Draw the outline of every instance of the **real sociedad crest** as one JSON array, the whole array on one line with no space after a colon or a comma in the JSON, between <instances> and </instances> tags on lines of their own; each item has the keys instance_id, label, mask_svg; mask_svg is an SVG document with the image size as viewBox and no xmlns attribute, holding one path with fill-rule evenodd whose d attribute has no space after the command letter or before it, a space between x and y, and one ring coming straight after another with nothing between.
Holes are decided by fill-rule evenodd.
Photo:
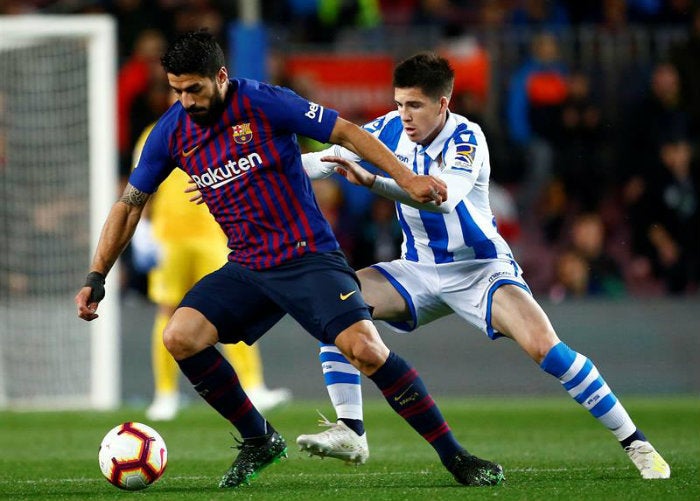
<instances>
[{"instance_id":1,"label":"real sociedad crest","mask_svg":"<svg viewBox=\"0 0 700 501\"><path fill-rule=\"evenodd\" d=\"M232 126L233 137L234 141L238 144L244 144L249 142L253 138L253 133L251 129L250 123L243 123Z\"/></svg>"}]
</instances>

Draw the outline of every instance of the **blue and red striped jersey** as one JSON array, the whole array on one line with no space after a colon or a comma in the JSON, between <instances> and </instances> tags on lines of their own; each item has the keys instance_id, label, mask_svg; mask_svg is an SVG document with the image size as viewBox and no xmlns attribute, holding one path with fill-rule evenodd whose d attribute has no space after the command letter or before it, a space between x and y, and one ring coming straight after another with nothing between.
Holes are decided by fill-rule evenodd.
<instances>
[{"instance_id":1,"label":"blue and red striped jersey","mask_svg":"<svg viewBox=\"0 0 700 501\"><path fill-rule=\"evenodd\" d=\"M222 115L212 126L199 126L190 119L183 106L178 101L161 117L146 141L141 157L129 180L132 186L151 194L175 167L181 168L196 182L209 209L228 237L229 259L251 269L266 269L307 253L331 251L340 248L331 228L320 211L308 177L303 170L296 133L327 143L338 116L337 112L307 100L288 89L246 79L232 79Z\"/></svg>"}]
</instances>

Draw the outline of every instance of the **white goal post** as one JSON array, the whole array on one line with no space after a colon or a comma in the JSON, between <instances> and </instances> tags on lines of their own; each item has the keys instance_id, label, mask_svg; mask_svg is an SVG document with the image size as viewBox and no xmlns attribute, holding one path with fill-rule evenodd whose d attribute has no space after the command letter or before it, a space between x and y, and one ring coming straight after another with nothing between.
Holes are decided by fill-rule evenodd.
<instances>
[{"instance_id":1,"label":"white goal post","mask_svg":"<svg viewBox=\"0 0 700 501\"><path fill-rule=\"evenodd\" d=\"M120 403L120 350L119 271L115 266L107 282L107 295L101 304L98 319L88 324L77 317L73 297L84 281L102 224L117 196L116 108L116 22L108 15L30 15L26 16L0 16L0 408L21 409L115 409Z\"/></svg>"}]
</instances>

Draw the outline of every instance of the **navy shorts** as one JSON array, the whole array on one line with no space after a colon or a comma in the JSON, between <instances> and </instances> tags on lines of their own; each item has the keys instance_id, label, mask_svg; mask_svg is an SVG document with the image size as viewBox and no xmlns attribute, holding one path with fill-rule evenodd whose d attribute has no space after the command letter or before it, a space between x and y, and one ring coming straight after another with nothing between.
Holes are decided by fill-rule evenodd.
<instances>
[{"instance_id":1,"label":"navy shorts","mask_svg":"<svg viewBox=\"0 0 700 501\"><path fill-rule=\"evenodd\" d=\"M323 253L310 253L276 267L263 270L251 270L231 261L218 270L204 277L186 294L180 305L198 310L217 328L219 339L222 343L235 343L241 341L251 345L288 313L304 328L318 340L331 345L339 333L358 321L372 318L361 294L358 278L340 250Z\"/></svg>"}]
</instances>

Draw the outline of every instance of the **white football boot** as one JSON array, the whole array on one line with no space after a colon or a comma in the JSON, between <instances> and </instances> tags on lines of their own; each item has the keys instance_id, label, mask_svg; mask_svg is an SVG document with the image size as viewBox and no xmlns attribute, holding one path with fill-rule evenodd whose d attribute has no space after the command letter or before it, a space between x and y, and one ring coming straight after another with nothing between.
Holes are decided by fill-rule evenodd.
<instances>
[{"instance_id":1,"label":"white football boot","mask_svg":"<svg viewBox=\"0 0 700 501\"><path fill-rule=\"evenodd\" d=\"M625 448L625 450L632 461L638 469L644 479L668 479L670 476L670 468L668 464L648 441L634 440L631 445Z\"/></svg>"},{"instance_id":2,"label":"white football boot","mask_svg":"<svg viewBox=\"0 0 700 501\"><path fill-rule=\"evenodd\" d=\"M319 425L329 429L316 434L300 435L296 441L302 451L307 451L311 455L316 455L322 457L330 457L340 459L349 464L361 465L365 463L369 456L369 452L366 432L360 436L341 421L334 423L330 422L321 414L322 420L319 420Z\"/></svg>"}]
</instances>

